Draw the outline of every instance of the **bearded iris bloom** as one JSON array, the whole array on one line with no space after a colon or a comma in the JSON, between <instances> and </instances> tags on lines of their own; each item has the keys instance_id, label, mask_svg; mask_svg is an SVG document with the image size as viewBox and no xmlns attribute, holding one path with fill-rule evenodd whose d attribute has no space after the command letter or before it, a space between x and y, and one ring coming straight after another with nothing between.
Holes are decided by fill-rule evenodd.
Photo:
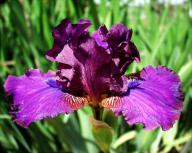
<instances>
[{"instance_id":1,"label":"bearded iris bloom","mask_svg":"<svg viewBox=\"0 0 192 153\"><path fill-rule=\"evenodd\" d=\"M180 80L177 74L163 66L151 67L153 66L147 66L140 71L126 76L125 72L129 66L134 61L139 62L140 58L138 50L131 40L132 35L132 31L120 23L113 25L109 31L104 24L91 34L87 31L91 23L89 20L80 19L77 24L72 24L68 19L64 20L53 30L54 44L52 48L46 52L46 57L51 61L58 63L57 72L49 71L45 74L38 69L30 69L23 75L18 77L10 75L5 82L4 87L7 94L12 97L13 102L11 106L11 113L15 122L24 127L28 127L30 123L46 118L56 116L60 114L65 114L70 113L87 105L91 106L95 110L106 108L111 110L117 115L122 115L128 124L143 124L145 129L153 129L161 126L163 130L168 130L179 117L182 108L183 96L180 85Z\"/></svg>"}]
</instances>

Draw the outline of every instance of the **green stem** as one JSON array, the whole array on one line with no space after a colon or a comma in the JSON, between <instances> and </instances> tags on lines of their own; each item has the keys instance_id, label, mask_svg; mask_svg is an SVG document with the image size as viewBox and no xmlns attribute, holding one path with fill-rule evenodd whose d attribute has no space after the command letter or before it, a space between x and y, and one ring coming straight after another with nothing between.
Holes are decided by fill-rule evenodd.
<instances>
[{"instance_id":1,"label":"green stem","mask_svg":"<svg viewBox=\"0 0 192 153\"><path fill-rule=\"evenodd\" d=\"M94 108L92 108L94 118L97 120L98 120L102 121L103 109L104 108L96 107Z\"/></svg>"}]
</instances>

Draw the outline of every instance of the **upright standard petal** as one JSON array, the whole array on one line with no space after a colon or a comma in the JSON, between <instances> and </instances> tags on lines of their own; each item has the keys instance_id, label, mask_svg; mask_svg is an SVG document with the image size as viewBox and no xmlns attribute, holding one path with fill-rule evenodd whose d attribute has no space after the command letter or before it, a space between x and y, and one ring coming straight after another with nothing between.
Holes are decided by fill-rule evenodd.
<instances>
[{"instance_id":1,"label":"upright standard petal","mask_svg":"<svg viewBox=\"0 0 192 153\"><path fill-rule=\"evenodd\" d=\"M88 28L91 24L90 20L80 19L77 24L72 24L69 20L65 19L55 28L54 27L52 34L53 32L54 43L53 48L49 50L46 52L46 56L49 60L54 61L55 61L56 56L62 51L64 46L67 44L71 46L75 47L80 39L80 37L87 34L88 32L87 33Z\"/></svg>"},{"instance_id":2,"label":"upright standard petal","mask_svg":"<svg viewBox=\"0 0 192 153\"><path fill-rule=\"evenodd\" d=\"M102 105L107 108L111 109L118 115L122 114L125 118L128 124L135 124L140 123L144 124L144 129L153 129L161 126L163 130L167 130L172 127L175 121L179 118L182 106L183 99L183 95L180 86L180 81L178 76L172 71L164 67L160 66L156 68L149 66L141 70L140 74L134 75L129 76L128 83L127 82L128 87L128 91L124 95L120 96L115 96L107 98L102 101Z\"/></svg>"},{"instance_id":3,"label":"upright standard petal","mask_svg":"<svg viewBox=\"0 0 192 153\"><path fill-rule=\"evenodd\" d=\"M67 89L76 95L88 95L93 102L94 100L94 105L98 105L99 102L102 98L101 94L107 94L111 92L121 92L121 88L125 92L126 90L124 84L124 76L120 75L118 69L113 61L110 53L102 47L97 44L93 38L89 36L84 36L79 43L78 48L72 48L68 45L65 45L62 51L58 55L54 60L59 63L58 68L59 69L57 73L59 77L59 82Z\"/></svg>"},{"instance_id":4,"label":"upright standard petal","mask_svg":"<svg viewBox=\"0 0 192 153\"><path fill-rule=\"evenodd\" d=\"M23 75L18 77L14 76L9 76L6 81L4 85L5 90L8 95L11 96L12 100L11 110L11 114L16 122L21 126L26 127L32 122L45 118L49 117L53 117L59 114L64 113L64 114L69 113L81 107L86 103L86 99L82 97L76 97L70 94L65 92L63 88L57 84L56 78L54 73L50 71L48 73L44 74L37 69L31 69Z\"/></svg>"},{"instance_id":5,"label":"upright standard petal","mask_svg":"<svg viewBox=\"0 0 192 153\"><path fill-rule=\"evenodd\" d=\"M91 37L87 31L90 24L91 24L89 20L85 20L81 19L77 24L72 24L67 20L65 20L53 30L54 44L52 50L48 51L47 54L48 58L54 61L59 63L58 68L57 74L59 79L59 83L63 85L66 89L75 95L82 96L89 96L92 102L93 100L96 106L102 99L101 95L105 94L114 93L121 93L127 91L126 80L123 75L128 65L134 60L132 56L135 50L134 46L132 42L130 42L131 38L132 31L127 28L121 24L116 24L108 31L104 25L99 28Z\"/></svg>"},{"instance_id":6,"label":"upright standard petal","mask_svg":"<svg viewBox=\"0 0 192 153\"><path fill-rule=\"evenodd\" d=\"M98 45L102 47L111 52L112 57L121 74L124 74L127 68L134 60L138 62L140 61L140 57L139 52L133 42L131 42L132 32L133 31L129 29L122 24L120 23L112 26L109 32L105 26L105 25L100 26L99 29L93 32L92 37L94 38Z\"/></svg>"}]
</instances>

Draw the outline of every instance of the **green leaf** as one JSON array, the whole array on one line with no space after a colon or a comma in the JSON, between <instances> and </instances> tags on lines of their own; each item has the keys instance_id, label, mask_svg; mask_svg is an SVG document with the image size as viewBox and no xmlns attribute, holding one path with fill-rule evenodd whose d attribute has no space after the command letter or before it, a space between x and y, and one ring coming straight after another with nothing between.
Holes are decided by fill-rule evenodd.
<instances>
[{"instance_id":1,"label":"green leaf","mask_svg":"<svg viewBox=\"0 0 192 153\"><path fill-rule=\"evenodd\" d=\"M137 146L139 151L144 152L147 150L149 150L153 142L156 140L158 132L157 130L153 131L145 131L144 130L140 131L137 135L137 139L136 137L137 142Z\"/></svg>"},{"instance_id":2,"label":"green leaf","mask_svg":"<svg viewBox=\"0 0 192 153\"><path fill-rule=\"evenodd\" d=\"M169 130L163 133L163 144L165 145L169 145L170 142L173 142L176 136L178 127L178 122L176 122L173 127Z\"/></svg>"},{"instance_id":3,"label":"green leaf","mask_svg":"<svg viewBox=\"0 0 192 153\"><path fill-rule=\"evenodd\" d=\"M130 131L126 133L125 133L122 135L113 143L112 148L116 149L123 144L132 139L135 138L137 133L135 132L137 131Z\"/></svg>"},{"instance_id":4,"label":"green leaf","mask_svg":"<svg viewBox=\"0 0 192 153\"><path fill-rule=\"evenodd\" d=\"M182 66L179 72L180 73L178 73L181 78L182 82L184 82L184 84L187 80L188 82L190 78L191 80L192 72L192 61L189 61L189 62Z\"/></svg>"},{"instance_id":5,"label":"green leaf","mask_svg":"<svg viewBox=\"0 0 192 153\"><path fill-rule=\"evenodd\" d=\"M89 117L90 113L89 114L84 111L84 110L89 109L91 108L87 108L87 107L82 110L78 110L77 113L79 117L79 119L81 130L82 137L85 139L86 149L87 147L88 152L95 153L99 152L98 151L98 148L94 141L94 139L91 129L92 129L91 125L89 121Z\"/></svg>"},{"instance_id":6,"label":"green leaf","mask_svg":"<svg viewBox=\"0 0 192 153\"><path fill-rule=\"evenodd\" d=\"M92 129L93 135L95 139L96 142L102 151L105 153L109 152L109 150L113 137L114 131L109 125L102 121L96 120L94 118L90 118L90 121L92 125Z\"/></svg>"},{"instance_id":7,"label":"green leaf","mask_svg":"<svg viewBox=\"0 0 192 153\"><path fill-rule=\"evenodd\" d=\"M157 135L156 140L154 140L150 148L151 152L156 153L158 153L160 148L159 147L161 142L162 134L163 136L163 131L161 130L159 130Z\"/></svg>"},{"instance_id":8,"label":"green leaf","mask_svg":"<svg viewBox=\"0 0 192 153\"><path fill-rule=\"evenodd\" d=\"M117 116L114 115L114 114L111 110L105 109L103 113L103 118L101 119L111 127L114 129L118 128L117 127L117 120L118 120Z\"/></svg>"}]
</instances>

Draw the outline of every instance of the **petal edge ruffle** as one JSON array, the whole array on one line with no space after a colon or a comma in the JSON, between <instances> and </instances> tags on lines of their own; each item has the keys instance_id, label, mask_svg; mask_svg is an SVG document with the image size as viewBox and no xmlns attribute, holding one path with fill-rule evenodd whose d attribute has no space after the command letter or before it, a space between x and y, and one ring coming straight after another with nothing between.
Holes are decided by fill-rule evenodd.
<instances>
[{"instance_id":1,"label":"petal edge ruffle","mask_svg":"<svg viewBox=\"0 0 192 153\"><path fill-rule=\"evenodd\" d=\"M180 114L183 104L183 94L181 90L181 85L179 77L172 71L165 67L161 66L156 67L148 66L141 71L139 77L132 78L136 83L135 87L132 86L123 96L110 97L103 100L102 105L105 107L112 109L112 111L118 115L122 114L129 125L141 123L144 124L144 129L153 129L161 126L163 130L167 130L172 127L175 121L179 119ZM114 105L108 105L112 103ZM113 100L110 99L113 98Z\"/></svg>"},{"instance_id":2,"label":"petal edge ruffle","mask_svg":"<svg viewBox=\"0 0 192 153\"><path fill-rule=\"evenodd\" d=\"M11 112L10 112L15 122L24 127L28 127L29 123L49 117L54 117L60 114L66 114L72 112L77 109L84 106L86 102L86 99L82 97L76 97L68 93L64 92L64 90L57 84L55 74L50 71L45 74L37 69L31 69L23 75L18 77L14 76L9 76L5 82L4 87L6 92L12 99Z\"/></svg>"}]
</instances>

